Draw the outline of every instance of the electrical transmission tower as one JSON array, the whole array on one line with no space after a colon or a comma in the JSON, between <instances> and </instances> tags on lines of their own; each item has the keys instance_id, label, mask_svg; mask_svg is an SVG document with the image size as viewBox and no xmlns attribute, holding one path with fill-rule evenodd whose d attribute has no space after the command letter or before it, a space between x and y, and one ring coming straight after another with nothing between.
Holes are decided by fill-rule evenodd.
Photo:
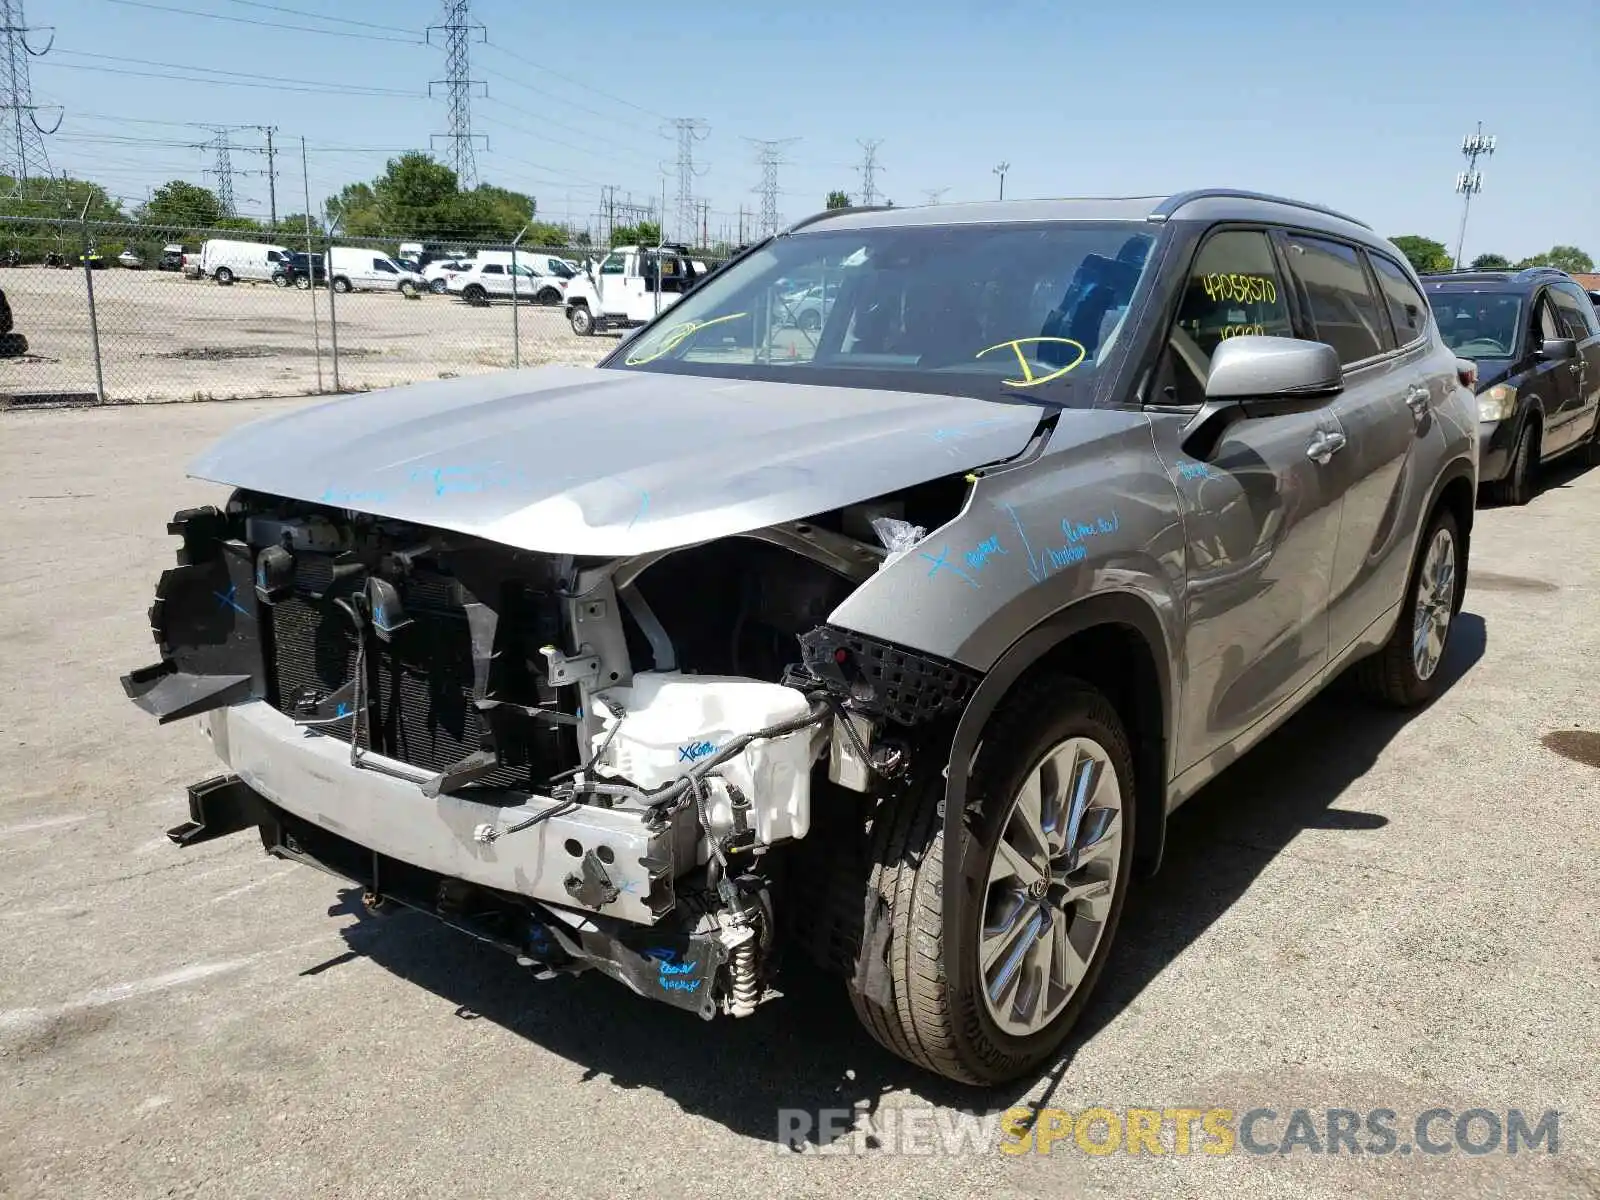
<instances>
[{"instance_id":1,"label":"electrical transmission tower","mask_svg":"<svg viewBox=\"0 0 1600 1200\"><path fill-rule=\"evenodd\" d=\"M693 182L696 176L705 173L703 169L697 171L693 159L693 148L696 142L704 140L710 130L708 124L700 118L677 118L671 122L676 132L678 151L676 163L677 181L675 234L681 238L698 227L697 209L693 193ZM687 240L693 240L692 233Z\"/></svg>"},{"instance_id":2,"label":"electrical transmission tower","mask_svg":"<svg viewBox=\"0 0 1600 1200\"><path fill-rule=\"evenodd\" d=\"M875 172L880 169L876 159L876 150L882 143L882 139L858 140L858 144L863 148L864 155L863 160L858 170L861 176L861 205L870 206L875 204L877 196L875 181Z\"/></svg>"},{"instance_id":3,"label":"electrical transmission tower","mask_svg":"<svg viewBox=\"0 0 1600 1200\"><path fill-rule=\"evenodd\" d=\"M233 181L234 172L231 164L229 135L230 129L226 127L216 127L214 138L201 147L214 151L214 165L203 172L216 178L215 191L223 217L231 217L236 215Z\"/></svg>"},{"instance_id":4,"label":"electrical transmission tower","mask_svg":"<svg viewBox=\"0 0 1600 1200\"><path fill-rule=\"evenodd\" d=\"M1458 270L1461 266L1471 197L1482 190L1482 175L1476 168L1479 157L1493 156L1497 139L1492 135L1484 135L1480 121L1476 133L1463 138L1461 150L1467 161L1467 169L1457 175L1455 191L1463 196L1463 209L1455 256L1455 265Z\"/></svg>"},{"instance_id":5,"label":"electrical transmission tower","mask_svg":"<svg viewBox=\"0 0 1600 1200\"><path fill-rule=\"evenodd\" d=\"M48 130L42 128L38 120L39 107L32 102L29 59L46 54L53 44L54 30L49 41L41 50L34 50L28 43L29 28L26 23L22 0L0 0L0 73L0 109L6 114L0 163L0 172L10 177L12 195L24 195L28 181L52 179L44 137L59 128L64 112L56 105L55 124Z\"/></svg>"},{"instance_id":6,"label":"electrical transmission tower","mask_svg":"<svg viewBox=\"0 0 1600 1200\"><path fill-rule=\"evenodd\" d=\"M934 189L925 189L924 193L930 205L936 205L940 203L940 198L950 189L947 187Z\"/></svg>"},{"instance_id":7,"label":"electrical transmission tower","mask_svg":"<svg viewBox=\"0 0 1600 1200\"><path fill-rule=\"evenodd\" d=\"M762 183L756 190L761 194L761 210L757 232L763 236L776 234L779 230L781 222L778 210L778 168L784 164L784 149L801 139L790 138L769 140L749 139L758 149L758 160L762 170Z\"/></svg>"},{"instance_id":8,"label":"electrical transmission tower","mask_svg":"<svg viewBox=\"0 0 1600 1200\"><path fill-rule=\"evenodd\" d=\"M476 142L481 138L487 150L487 137L472 134L470 104L473 86L484 86L470 77L469 47L476 31L478 42L486 42L486 27L470 21L470 0L445 0L440 23L429 27L427 33L431 45L433 32L443 33L446 62L444 79L429 82L430 96L435 85L447 88L449 129L447 133L436 135L449 141L448 159L457 176L459 186L465 189L474 186L477 177L475 156Z\"/></svg>"}]
</instances>

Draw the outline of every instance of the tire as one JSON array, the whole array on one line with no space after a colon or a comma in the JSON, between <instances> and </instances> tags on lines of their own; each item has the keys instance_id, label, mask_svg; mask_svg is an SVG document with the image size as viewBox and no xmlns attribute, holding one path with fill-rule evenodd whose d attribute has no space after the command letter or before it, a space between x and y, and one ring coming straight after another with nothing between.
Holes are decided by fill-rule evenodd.
<instances>
[{"instance_id":1,"label":"tire","mask_svg":"<svg viewBox=\"0 0 1600 1200\"><path fill-rule=\"evenodd\" d=\"M569 313L569 322L574 333L579 336L591 336L594 332L594 322L592 314L586 305L580 304L574 306Z\"/></svg>"},{"instance_id":2,"label":"tire","mask_svg":"<svg viewBox=\"0 0 1600 1200\"><path fill-rule=\"evenodd\" d=\"M548 307L557 305L562 301L562 294L554 288L545 288L536 294L534 302L539 305Z\"/></svg>"},{"instance_id":3,"label":"tire","mask_svg":"<svg viewBox=\"0 0 1600 1200\"><path fill-rule=\"evenodd\" d=\"M1535 495L1539 452L1539 430L1535 421L1529 419L1524 425L1515 447L1506 477L1495 485L1492 494L1497 503L1514 506L1525 506Z\"/></svg>"},{"instance_id":4,"label":"tire","mask_svg":"<svg viewBox=\"0 0 1600 1200\"><path fill-rule=\"evenodd\" d=\"M312 282L309 276L297 276L294 282L295 289L304 291L311 289Z\"/></svg>"},{"instance_id":5,"label":"tire","mask_svg":"<svg viewBox=\"0 0 1600 1200\"><path fill-rule=\"evenodd\" d=\"M946 960L944 932L942 777L938 775L884 802L874 818L866 941L873 945L873 927L888 930L884 953L888 984L873 998L851 983L850 992L858 1017L877 1041L901 1058L960 1083L997 1086L1037 1070L1054 1056L1087 1005L1114 940L1131 873L1135 814L1133 757L1118 714L1104 696L1082 681L1051 674L1026 685L994 714L968 793L983 800L979 837L991 882L976 899L961 892L959 920L970 933L957 964ZM1053 753L1075 754L1092 744L1100 764L1090 812L1104 812L1098 802L1109 782L1119 795L1118 817L1095 843L1102 851L1081 870L1110 872L1093 901L1095 917L1055 907L1031 893L1006 891L1018 879L993 881L1001 841L1010 844L1020 790ZM1051 969L1032 960L1045 943L1033 931L1059 931L1083 955L1078 983L1053 997L1046 990L1037 1027L1016 1029L1000 1024L1020 1013L1029 983L1038 984ZM980 944L998 903L1007 909L1003 927L989 937L985 950L996 955L986 972L980 965ZM995 987L1003 1001L998 1009L988 996ZM1038 926L1048 910L1055 917Z\"/></svg>"},{"instance_id":6,"label":"tire","mask_svg":"<svg viewBox=\"0 0 1600 1200\"><path fill-rule=\"evenodd\" d=\"M1586 444L1584 457L1586 465L1591 467L1600 466L1600 412L1597 412L1595 424L1590 436Z\"/></svg>"},{"instance_id":7,"label":"tire","mask_svg":"<svg viewBox=\"0 0 1600 1200\"><path fill-rule=\"evenodd\" d=\"M800 313L797 323L798 327L801 331L814 333L820 329L821 323L820 313L809 309Z\"/></svg>"},{"instance_id":8,"label":"tire","mask_svg":"<svg viewBox=\"0 0 1600 1200\"><path fill-rule=\"evenodd\" d=\"M473 306L483 306L488 304L488 296L486 291L480 284L470 284L462 291L462 299Z\"/></svg>"},{"instance_id":9,"label":"tire","mask_svg":"<svg viewBox=\"0 0 1600 1200\"><path fill-rule=\"evenodd\" d=\"M429 289L432 294L439 295L445 294L448 286L447 281L443 278L437 278L429 282Z\"/></svg>"},{"instance_id":10,"label":"tire","mask_svg":"<svg viewBox=\"0 0 1600 1200\"><path fill-rule=\"evenodd\" d=\"M216 270L214 278L219 285L228 286L234 282L234 274L229 268L221 267Z\"/></svg>"},{"instance_id":11,"label":"tire","mask_svg":"<svg viewBox=\"0 0 1600 1200\"><path fill-rule=\"evenodd\" d=\"M415 284L408 280L400 282L399 290L402 295L408 298L416 296L420 293Z\"/></svg>"},{"instance_id":12,"label":"tire","mask_svg":"<svg viewBox=\"0 0 1600 1200\"><path fill-rule=\"evenodd\" d=\"M290 286L290 282L286 275L279 273L275 273L272 277L272 281L275 286L281 288L286 288Z\"/></svg>"},{"instance_id":13,"label":"tire","mask_svg":"<svg viewBox=\"0 0 1600 1200\"><path fill-rule=\"evenodd\" d=\"M1463 547L1458 523L1450 509L1440 507L1428 525L1413 562L1406 594L1392 636L1379 651L1355 665L1354 680L1360 693L1375 704L1398 709L1414 708L1429 702L1438 694L1440 672L1465 586ZM1436 549L1439 538L1449 539L1449 586L1447 594L1439 585ZM1434 630L1425 649L1432 662L1418 664L1424 645L1418 635L1426 623Z\"/></svg>"},{"instance_id":14,"label":"tire","mask_svg":"<svg viewBox=\"0 0 1600 1200\"><path fill-rule=\"evenodd\" d=\"M337 277L332 282L332 287L334 291L342 294L346 294L352 291L352 286L349 280L343 277Z\"/></svg>"}]
</instances>

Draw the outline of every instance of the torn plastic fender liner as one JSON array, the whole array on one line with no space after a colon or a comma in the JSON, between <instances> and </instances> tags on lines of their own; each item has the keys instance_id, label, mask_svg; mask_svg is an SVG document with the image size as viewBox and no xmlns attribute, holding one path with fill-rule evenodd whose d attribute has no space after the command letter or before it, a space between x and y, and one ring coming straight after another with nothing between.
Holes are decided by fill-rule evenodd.
<instances>
[{"instance_id":1,"label":"torn plastic fender liner","mask_svg":"<svg viewBox=\"0 0 1600 1200\"><path fill-rule=\"evenodd\" d=\"M213 508L180 511L168 528L185 539L177 556L179 565L162 573L149 614L153 636L162 651L162 661L122 677L123 690L135 704L165 723L266 694L259 619L261 610L256 596L250 550L243 541L228 538L227 518Z\"/></svg>"}]
</instances>

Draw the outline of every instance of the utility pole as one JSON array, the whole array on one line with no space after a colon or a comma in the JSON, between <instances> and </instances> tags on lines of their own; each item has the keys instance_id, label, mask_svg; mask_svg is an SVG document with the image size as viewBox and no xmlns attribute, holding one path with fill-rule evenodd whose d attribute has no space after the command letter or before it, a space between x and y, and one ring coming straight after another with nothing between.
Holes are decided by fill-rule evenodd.
<instances>
[{"instance_id":1,"label":"utility pole","mask_svg":"<svg viewBox=\"0 0 1600 1200\"><path fill-rule=\"evenodd\" d=\"M262 127L266 143L267 173L269 185L269 209L271 226L275 229L277 224L276 195L275 154L273 136L277 131L276 127Z\"/></svg>"},{"instance_id":2,"label":"utility pole","mask_svg":"<svg viewBox=\"0 0 1600 1200\"><path fill-rule=\"evenodd\" d=\"M470 0L445 0L440 23L427 28L427 37L431 46L432 34L437 31L443 34L446 63L444 79L429 82L429 94L436 85L446 88L449 130L444 134L432 136L447 139L449 161L456 174L459 188L469 189L477 182L475 152L477 139L482 139L484 149L489 148L485 135L474 135L471 128L470 102L473 86L483 86L481 82L470 79L469 48L475 32L480 43L486 43L486 27L470 20Z\"/></svg>"},{"instance_id":3,"label":"utility pole","mask_svg":"<svg viewBox=\"0 0 1600 1200\"><path fill-rule=\"evenodd\" d=\"M880 169L876 159L876 151L882 143L882 139L858 140L858 144L863 148L864 156L858 170L861 176L861 204L868 207L874 205L877 195L875 184L875 172Z\"/></svg>"},{"instance_id":4,"label":"utility pole","mask_svg":"<svg viewBox=\"0 0 1600 1200\"><path fill-rule=\"evenodd\" d=\"M1009 161L1003 161L993 169L993 173L999 177L999 200L1003 201L1004 197L1004 187L1006 174L1009 169Z\"/></svg>"},{"instance_id":5,"label":"utility pole","mask_svg":"<svg viewBox=\"0 0 1600 1200\"><path fill-rule=\"evenodd\" d=\"M778 209L778 168L784 164L784 151L800 138L782 139L746 139L758 148L758 161L762 169L762 181L757 190L763 198L758 232L765 237L779 232L780 220Z\"/></svg>"},{"instance_id":6,"label":"utility pole","mask_svg":"<svg viewBox=\"0 0 1600 1200\"><path fill-rule=\"evenodd\" d=\"M42 50L33 50L27 36L34 31L27 26L22 0L0 0L0 112L5 113L4 150L0 152L0 172L12 177L12 196L24 196L29 179L53 180L43 137L58 130L65 113L57 106L44 106L56 109L56 121L50 129L42 129L38 119L39 107L32 102L29 63L30 57L43 57L53 46L54 30L46 28L52 37Z\"/></svg>"},{"instance_id":7,"label":"utility pole","mask_svg":"<svg viewBox=\"0 0 1600 1200\"><path fill-rule=\"evenodd\" d=\"M1478 158L1492 156L1496 147L1497 138L1492 135L1485 135L1480 121L1475 133L1463 138L1461 150L1467 162L1467 169L1456 176L1455 191L1463 196L1463 208L1454 262L1457 269L1461 268L1464 249L1464 243L1472 195L1482 191L1482 175L1477 169Z\"/></svg>"},{"instance_id":8,"label":"utility pole","mask_svg":"<svg viewBox=\"0 0 1600 1200\"><path fill-rule=\"evenodd\" d=\"M935 189L924 189L924 193L927 198L929 205L937 205L940 201L940 197L950 189L947 187Z\"/></svg>"}]
</instances>

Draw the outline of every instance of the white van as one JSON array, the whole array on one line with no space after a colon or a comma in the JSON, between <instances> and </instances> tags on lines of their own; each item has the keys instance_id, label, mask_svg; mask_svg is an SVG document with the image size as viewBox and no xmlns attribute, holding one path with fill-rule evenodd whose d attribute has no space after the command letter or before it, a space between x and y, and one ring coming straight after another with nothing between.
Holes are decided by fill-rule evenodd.
<instances>
[{"instance_id":1,"label":"white van","mask_svg":"<svg viewBox=\"0 0 1600 1200\"><path fill-rule=\"evenodd\" d=\"M422 291L427 285L421 274L398 263L383 253L366 248L335 246L328 251L327 276L334 290L342 293L354 290L397 290L409 295Z\"/></svg>"},{"instance_id":2,"label":"white van","mask_svg":"<svg viewBox=\"0 0 1600 1200\"><path fill-rule=\"evenodd\" d=\"M222 239L211 239L202 244L200 258L200 274L224 285L232 284L236 279L268 281L279 267L287 263L290 252L286 247L252 242Z\"/></svg>"}]
</instances>

